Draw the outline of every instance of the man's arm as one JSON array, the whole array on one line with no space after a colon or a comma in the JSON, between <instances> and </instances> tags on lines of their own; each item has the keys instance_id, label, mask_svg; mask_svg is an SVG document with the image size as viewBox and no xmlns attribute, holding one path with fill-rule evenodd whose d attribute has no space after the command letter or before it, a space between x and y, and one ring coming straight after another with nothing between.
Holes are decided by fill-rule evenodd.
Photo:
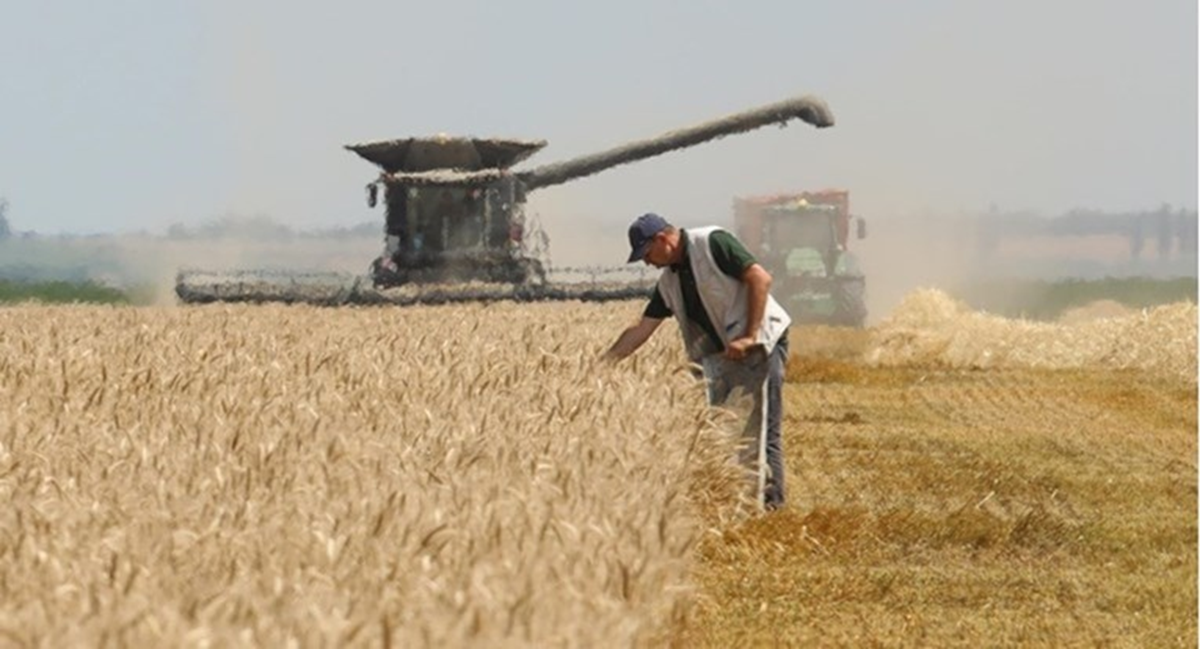
<instances>
[{"instance_id":1,"label":"man's arm","mask_svg":"<svg viewBox=\"0 0 1200 649\"><path fill-rule=\"evenodd\" d=\"M759 264L753 263L744 270L740 278L747 288L747 303L746 326L742 336L730 342L726 351L726 356L733 360L740 360L757 342L758 332L762 325L772 279L771 275Z\"/></svg>"},{"instance_id":2,"label":"man's arm","mask_svg":"<svg viewBox=\"0 0 1200 649\"><path fill-rule=\"evenodd\" d=\"M756 339L765 315L765 310L772 281L771 275L760 265L756 263L746 268L742 275L741 280L747 287L748 292L746 325L746 329L743 335Z\"/></svg>"},{"instance_id":3,"label":"man's arm","mask_svg":"<svg viewBox=\"0 0 1200 649\"><path fill-rule=\"evenodd\" d=\"M612 346L604 355L604 360L613 361L622 359L633 353L645 343L664 320L643 316L637 323L625 329Z\"/></svg>"},{"instance_id":4,"label":"man's arm","mask_svg":"<svg viewBox=\"0 0 1200 649\"><path fill-rule=\"evenodd\" d=\"M710 248L714 260L723 273L743 283L747 289L747 308L744 331L727 345L726 356L732 360L740 360L757 342L758 332L762 325L771 284L772 277L747 249L732 233L719 229L710 236Z\"/></svg>"}]
</instances>

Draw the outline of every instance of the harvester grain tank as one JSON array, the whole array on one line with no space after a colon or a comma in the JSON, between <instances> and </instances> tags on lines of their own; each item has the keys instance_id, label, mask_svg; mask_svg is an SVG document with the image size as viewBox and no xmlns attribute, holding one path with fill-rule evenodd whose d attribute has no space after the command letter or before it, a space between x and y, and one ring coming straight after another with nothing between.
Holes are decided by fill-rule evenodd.
<instances>
[{"instance_id":1,"label":"harvester grain tank","mask_svg":"<svg viewBox=\"0 0 1200 649\"><path fill-rule=\"evenodd\" d=\"M772 124L783 125L795 118L822 129L833 125L834 118L823 100L808 96L781 101L595 153L526 170L512 168L545 146L546 141L437 135L346 145L347 149L380 167L380 175L368 185L368 203L375 206L381 188L386 214L383 253L370 265L370 276L331 289L317 281L297 282L289 278L241 278L225 283L212 274L180 273L176 292L184 302L231 301L274 301L332 303L418 303L497 299L625 299L648 293L646 282L586 283L571 284L549 281L541 261L531 254L526 239L525 201L530 191L575 180L610 168Z\"/></svg>"}]
</instances>

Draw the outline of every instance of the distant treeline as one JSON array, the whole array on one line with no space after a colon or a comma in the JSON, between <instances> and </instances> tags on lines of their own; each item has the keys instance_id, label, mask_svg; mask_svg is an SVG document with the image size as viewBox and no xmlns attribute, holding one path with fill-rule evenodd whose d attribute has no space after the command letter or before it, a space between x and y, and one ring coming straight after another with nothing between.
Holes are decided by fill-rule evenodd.
<instances>
[{"instance_id":1,"label":"distant treeline","mask_svg":"<svg viewBox=\"0 0 1200 649\"><path fill-rule=\"evenodd\" d=\"M1196 210L1174 209L1167 204L1155 210L1124 212L1108 212L1096 210L1074 210L1058 216L1046 217L1027 212L1003 213L994 210L975 219L978 225L980 251L985 254L991 252L1002 239L1037 237L1080 237L1115 235L1129 239L1129 258L1137 260L1150 253L1162 260L1174 256L1197 256L1198 216Z\"/></svg>"},{"instance_id":2,"label":"distant treeline","mask_svg":"<svg viewBox=\"0 0 1200 649\"><path fill-rule=\"evenodd\" d=\"M98 239L116 237L135 237L174 240L207 240L230 239L259 242L304 239L333 239L383 236L383 225L381 221L369 221L350 226L340 226L306 229L292 227L267 216L227 216L211 219L195 225L176 223L169 226L163 236L144 231L122 234L70 234L46 235L33 231L16 231L12 229L7 217L8 203L0 197L0 242L9 239L67 240L84 239Z\"/></svg>"},{"instance_id":3,"label":"distant treeline","mask_svg":"<svg viewBox=\"0 0 1200 649\"><path fill-rule=\"evenodd\" d=\"M67 304L72 303L133 305L150 303L150 289L120 289L89 281L74 282L62 281L34 282L14 281L0 279L0 304L7 303L36 302L48 304Z\"/></svg>"},{"instance_id":4,"label":"distant treeline","mask_svg":"<svg viewBox=\"0 0 1200 649\"><path fill-rule=\"evenodd\" d=\"M239 217L220 217L194 226L176 223L167 228L166 239L184 240L234 239L252 241L283 241L307 238L335 239L342 238L375 237L383 238L383 224L379 221L364 222L353 226L345 226L311 229L298 229L279 222L267 216Z\"/></svg>"},{"instance_id":5,"label":"distant treeline","mask_svg":"<svg viewBox=\"0 0 1200 649\"><path fill-rule=\"evenodd\" d=\"M1027 211L1006 212L995 209L978 213L966 213L955 219L972 224L978 234L980 250L985 253L1003 239L1042 236L1078 236L1117 235L1129 238L1131 256L1139 257L1147 246L1153 246L1160 257L1173 253L1196 255L1198 212L1193 209L1176 209L1164 204L1159 209L1127 212L1078 209L1053 217ZM112 234L82 235L42 235L32 231L13 231L7 219L8 203L0 196L0 240L9 238L67 240L127 236L173 240L209 240L232 239L250 241L273 242L305 239L383 237L383 221L372 220L353 225L306 229L294 227L266 215L245 216L227 215L192 224L172 223L161 236L144 231L128 235Z\"/></svg>"},{"instance_id":6,"label":"distant treeline","mask_svg":"<svg viewBox=\"0 0 1200 649\"><path fill-rule=\"evenodd\" d=\"M9 205L8 201L2 197L0 197L0 241L10 238L12 235L12 230L7 218L7 213Z\"/></svg>"}]
</instances>

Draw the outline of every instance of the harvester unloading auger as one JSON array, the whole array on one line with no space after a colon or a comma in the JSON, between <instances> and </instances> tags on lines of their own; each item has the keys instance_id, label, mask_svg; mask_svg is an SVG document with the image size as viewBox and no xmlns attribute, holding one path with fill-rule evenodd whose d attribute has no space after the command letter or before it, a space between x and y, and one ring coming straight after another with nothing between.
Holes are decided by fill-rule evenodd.
<instances>
[{"instance_id":1,"label":"harvester unloading auger","mask_svg":"<svg viewBox=\"0 0 1200 649\"><path fill-rule=\"evenodd\" d=\"M612 167L707 142L723 136L798 119L819 128L833 126L834 118L822 99L806 96L774 103L599 152L523 171L509 169L545 146L546 141L443 136L399 139L345 146L383 170L377 180L368 185L368 203L374 207L381 186L386 210L384 251L365 276L321 272L180 270L175 289L182 302L278 302L324 304L406 304L498 300L617 300L648 295L652 280L551 282L541 261L531 253L525 227L524 203L528 192L591 175Z\"/></svg>"}]
</instances>

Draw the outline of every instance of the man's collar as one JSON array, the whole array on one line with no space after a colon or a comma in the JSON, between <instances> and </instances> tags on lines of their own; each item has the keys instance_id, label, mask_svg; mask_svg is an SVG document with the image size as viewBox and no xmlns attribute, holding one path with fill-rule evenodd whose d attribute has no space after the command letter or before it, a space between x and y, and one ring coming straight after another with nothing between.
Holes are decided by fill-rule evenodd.
<instances>
[{"instance_id":1,"label":"man's collar","mask_svg":"<svg viewBox=\"0 0 1200 649\"><path fill-rule=\"evenodd\" d=\"M682 254L679 262L669 265L669 268L674 272L679 272L688 261L688 239L684 230L680 228L679 232L680 247L682 250Z\"/></svg>"}]
</instances>

